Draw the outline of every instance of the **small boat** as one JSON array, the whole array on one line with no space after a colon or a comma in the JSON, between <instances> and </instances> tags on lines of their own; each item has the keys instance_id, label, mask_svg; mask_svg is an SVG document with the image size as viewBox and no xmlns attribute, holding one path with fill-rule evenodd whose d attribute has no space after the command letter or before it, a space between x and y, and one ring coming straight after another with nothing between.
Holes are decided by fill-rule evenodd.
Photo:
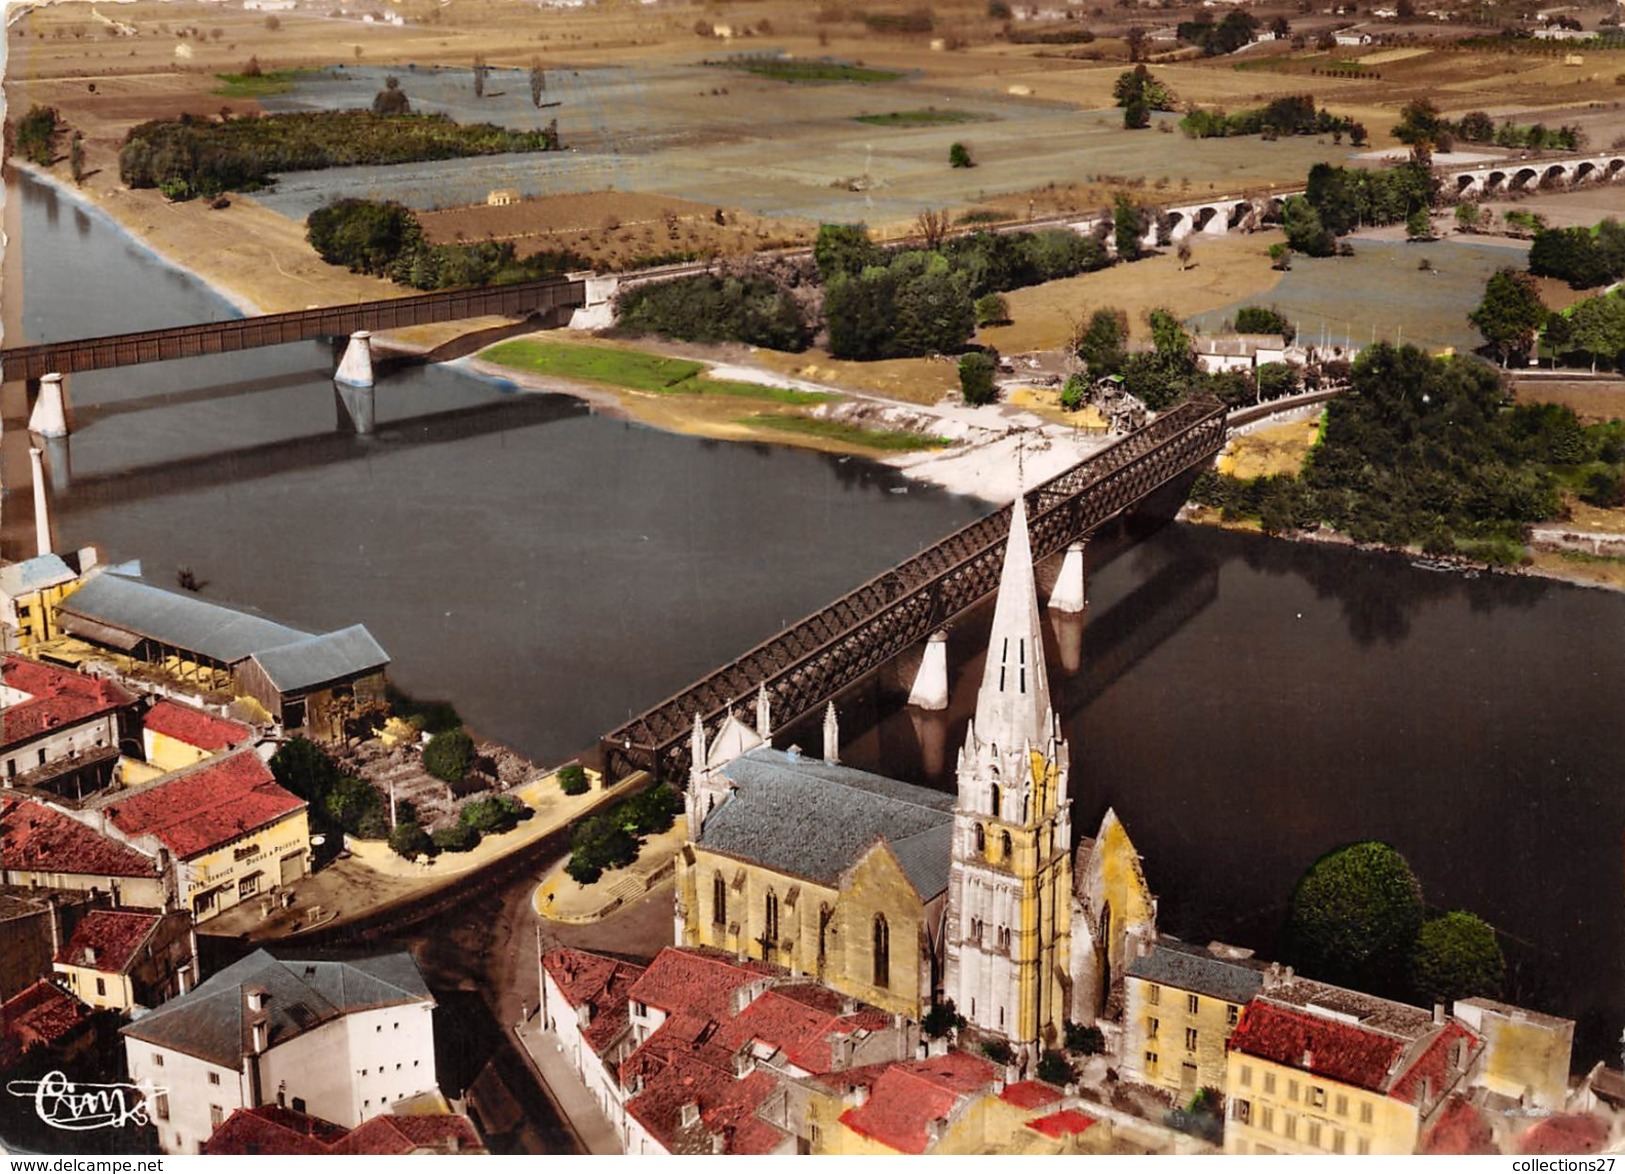
<instances>
[{"instance_id":1,"label":"small boat","mask_svg":"<svg viewBox=\"0 0 1625 1174\"><path fill-rule=\"evenodd\" d=\"M908 487L905 486L891 487L888 491L893 494L906 494L909 492Z\"/></svg>"}]
</instances>

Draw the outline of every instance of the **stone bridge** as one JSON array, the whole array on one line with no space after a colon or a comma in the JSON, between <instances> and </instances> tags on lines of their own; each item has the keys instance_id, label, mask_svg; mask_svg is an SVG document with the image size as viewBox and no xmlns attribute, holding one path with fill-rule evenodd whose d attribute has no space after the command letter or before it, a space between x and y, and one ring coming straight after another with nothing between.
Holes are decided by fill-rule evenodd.
<instances>
[{"instance_id":1,"label":"stone bridge","mask_svg":"<svg viewBox=\"0 0 1625 1174\"><path fill-rule=\"evenodd\" d=\"M1440 194L1446 198L1464 199L1540 189L1569 188L1619 182L1625 175L1625 152L1617 151L1578 158L1510 159L1468 168L1438 169L1444 185Z\"/></svg>"}]
</instances>

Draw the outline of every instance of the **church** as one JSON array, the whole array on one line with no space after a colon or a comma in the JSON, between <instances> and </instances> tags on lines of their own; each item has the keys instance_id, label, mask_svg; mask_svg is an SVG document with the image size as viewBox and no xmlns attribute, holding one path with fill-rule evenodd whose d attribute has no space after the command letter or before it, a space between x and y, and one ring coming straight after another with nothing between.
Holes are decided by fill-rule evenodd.
<instances>
[{"instance_id":1,"label":"church","mask_svg":"<svg viewBox=\"0 0 1625 1174\"><path fill-rule=\"evenodd\" d=\"M1051 702L1025 500L1018 496L1012 514L986 660L974 714L957 762L955 794L944 793L841 765L834 706L826 710L822 757L772 747L770 698L758 691L754 729L731 712L712 735L696 717L685 807L688 841L676 861L675 943L716 948L802 972L840 993L916 1019L944 999L981 1035L1008 1040L1025 1068L1043 1048L1059 1046L1067 1021L1089 1024L1105 1009L1129 962L1155 938L1155 905L1126 832L1110 810L1097 837L1079 844L1075 880L1068 750Z\"/></svg>"}]
</instances>

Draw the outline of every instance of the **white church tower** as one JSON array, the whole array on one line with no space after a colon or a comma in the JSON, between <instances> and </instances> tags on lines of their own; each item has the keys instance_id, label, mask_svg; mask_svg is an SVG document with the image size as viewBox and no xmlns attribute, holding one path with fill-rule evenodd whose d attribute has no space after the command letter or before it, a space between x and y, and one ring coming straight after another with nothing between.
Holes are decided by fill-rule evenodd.
<instances>
[{"instance_id":1,"label":"white church tower","mask_svg":"<svg viewBox=\"0 0 1625 1174\"><path fill-rule=\"evenodd\" d=\"M1024 497L1014 503L983 679L972 724L957 763L958 792L948 894L944 993L973 1027L1015 1043L1023 1066L1036 1060L1037 1050L1059 1043L1068 1010L1072 883L1068 752L1051 705Z\"/></svg>"}]
</instances>

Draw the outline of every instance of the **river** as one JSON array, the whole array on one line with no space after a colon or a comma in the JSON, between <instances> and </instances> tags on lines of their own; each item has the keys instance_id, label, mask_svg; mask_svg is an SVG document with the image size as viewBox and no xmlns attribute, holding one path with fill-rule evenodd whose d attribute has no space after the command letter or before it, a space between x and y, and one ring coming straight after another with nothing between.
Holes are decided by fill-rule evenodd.
<instances>
[{"instance_id":1,"label":"river","mask_svg":"<svg viewBox=\"0 0 1625 1174\"><path fill-rule=\"evenodd\" d=\"M393 657L392 676L407 691L452 699L473 727L546 762L577 752L628 716L981 511L978 504L905 483L883 466L791 450L691 440L593 414L569 398L518 394L449 369L411 369L379 383L377 436L354 436L334 400L329 349L312 344L71 377L77 423L68 478L57 460L57 524L62 544L99 543L112 558L138 558L158 583L190 566L210 597L252 605L294 624L328 627L364 621ZM1625 775L1618 692L1625 677L1625 599L1609 592L1514 576L1463 577L1417 569L1402 558L1170 525L1139 539L1097 543L1087 620L1053 625L1050 665L1071 746L1075 827L1087 835L1112 805L1141 850L1166 930L1197 941L1217 936L1268 951L1296 877L1324 851L1359 838L1386 839L1409 858L1433 907L1472 909L1503 931L1516 999L1578 1021L1576 1061L1613 1057L1625 1015ZM106 222L29 181L12 190L26 289L20 326L33 340L227 316L230 307L125 243ZM955 629L955 695L948 714L927 718L897 705L903 675L894 670L842 700L845 760L945 786L972 702L982 616ZM27 531L27 500L7 500L11 549Z\"/></svg>"}]
</instances>

